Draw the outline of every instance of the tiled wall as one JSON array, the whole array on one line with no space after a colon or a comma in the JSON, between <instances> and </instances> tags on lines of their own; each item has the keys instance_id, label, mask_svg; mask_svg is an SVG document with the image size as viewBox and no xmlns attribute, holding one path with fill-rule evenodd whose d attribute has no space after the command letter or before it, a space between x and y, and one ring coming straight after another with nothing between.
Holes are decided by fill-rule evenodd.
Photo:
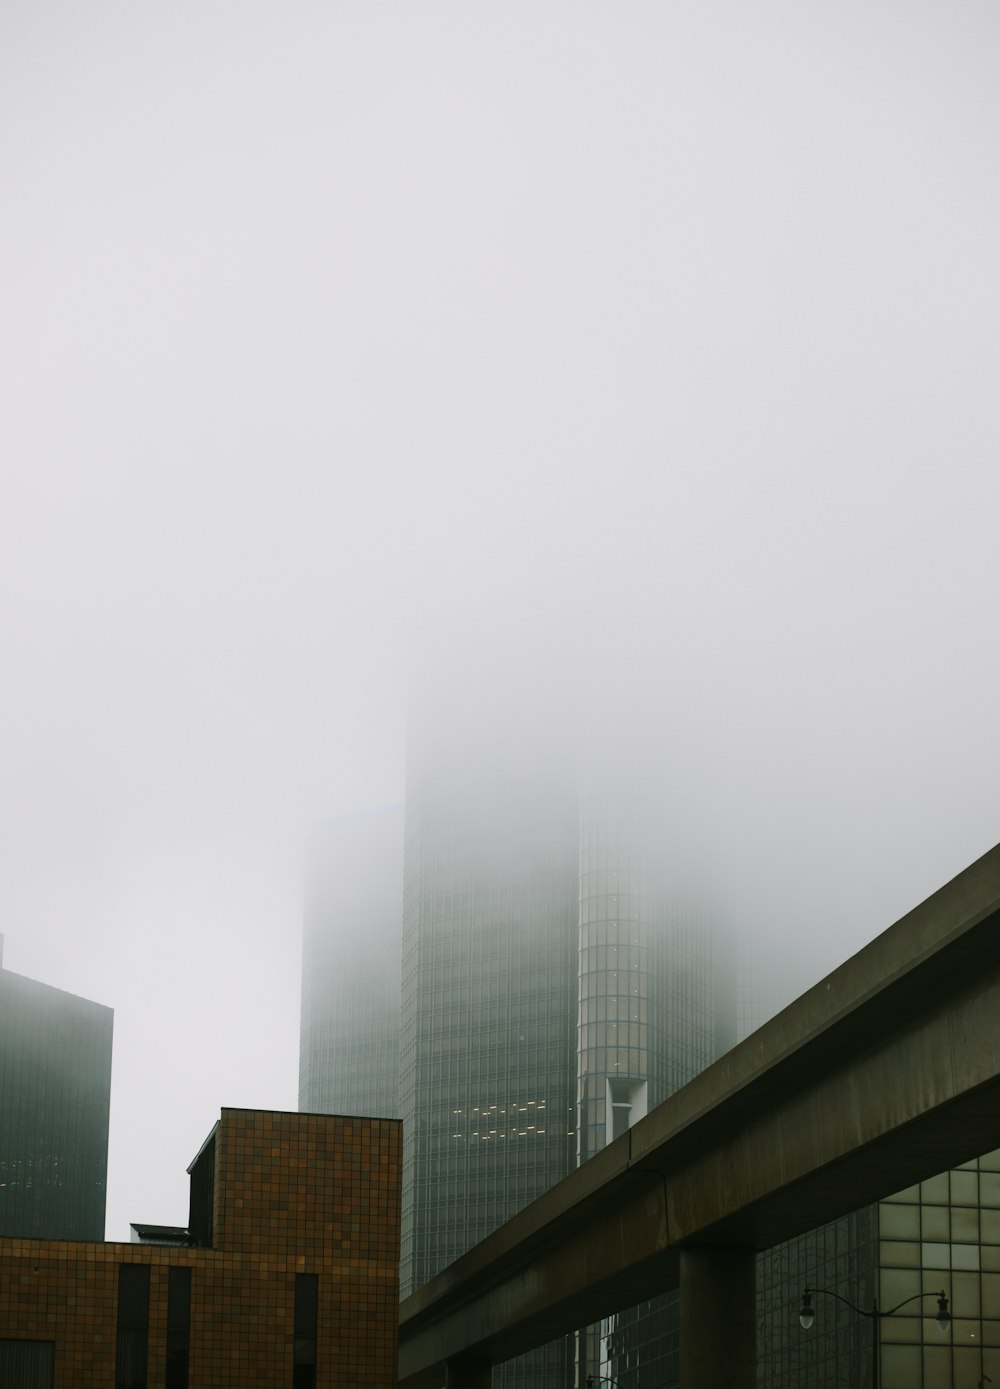
<instances>
[{"instance_id":1,"label":"tiled wall","mask_svg":"<svg viewBox=\"0 0 1000 1389\"><path fill-rule=\"evenodd\" d=\"M151 1267L148 1385L163 1385L165 1364L168 1268L191 1266L190 1389L244 1389L251 1385L291 1386L295 1274L318 1275L319 1307L316 1359L318 1386L389 1388L395 1384L401 1126L394 1121L224 1110L217 1140L215 1249L0 1239L0 1337L56 1341L56 1389L107 1389L114 1384L118 1267L124 1263L143 1263Z\"/></svg>"}]
</instances>

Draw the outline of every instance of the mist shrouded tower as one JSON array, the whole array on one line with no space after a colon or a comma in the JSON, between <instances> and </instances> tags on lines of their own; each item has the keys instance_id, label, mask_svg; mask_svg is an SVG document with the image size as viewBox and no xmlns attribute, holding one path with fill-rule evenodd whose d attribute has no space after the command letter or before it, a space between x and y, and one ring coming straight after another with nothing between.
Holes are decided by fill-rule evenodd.
<instances>
[{"instance_id":1,"label":"mist shrouded tower","mask_svg":"<svg viewBox=\"0 0 1000 1389\"><path fill-rule=\"evenodd\" d=\"M635 729L588 728L534 690L517 695L499 678L470 683L432 707L415 705L410 729L405 838L401 1072L401 1111L404 1122L402 1293L410 1293L620 1134L712 1060L717 1048L716 961L692 867L679 783L670 781ZM635 1313L534 1352L495 1371L494 1383L521 1386L570 1386L588 1372L649 1365L651 1327L659 1338L670 1309L655 1302L641 1321Z\"/></svg>"},{"instance_id":2,"label":"mist shrouded tower","mask_svg":"<svg viewBox=\"0 0 1000 1389\"><path fill-rule=\"evenodd\" d=\"M404 1123L403 1213L401 1287L404 1297L567 1174L575 1162L577 831L575 791L563 751L531 724L511 717L511 708L487 708L480 697L474 727L458 699L443 707L413 706L408 754L403 935L401 1111ZM537 1352L504 1372L505 1383L566 1384L567 1352L563 1344Z\"/></svg>"},{"instance_id":3,"label":"mist shrouded tower","mask_svg":"<svg viewBox=\"0 0 1000 1389\"><path fill-rule=\"evenodd\" d=\"M665 812L670 786L638 769L636 757L617 765L605 757L599 770L591 769L582 782L579 807L579 870L578 1161L586 1160L712 1062L716 1047L716 993L713 972L713 942L681 826Z\"/></svg>"},{"instance_id":4,"label":"mist shrouded tower","mask_svg":"<svg viewBox=\"0 0 1000 1389\"><path fill-rule=\"evenodd\" d=\"M585 760L579 800L579 998L577 1059L578 1161L590 1159L714 1060L731 995L723 990L717 941L706 912L704 884L699 882L683 796L668 767L647 749L625 740L615 749L601 738ZM679 1344L676 1293L651 1300L580 1333L576 1350L578 1384L588 1372L607 1375L627 1389L652 1375L655 1383L667 1385L676 1381Z\"/></svg>"},{"instance_id":5,"label":"mist shrouded tower","mask_svg":"<svg viewBox=\"0 0 1000 1389\"><path fill-rule=\"evenodd\" d=\"M385 849L360 851L330 837L323 855L325 896L310 888L303 982L301 1106L371 1114L398 1112L404 1125L401 1293L407 1296L611 1141L710 1062L719 1050L720 960L705 904L704 882L691 853L693 810L683 774L661 751L662 706L653 725L612 702L617 718L583 718L577 700L541 677L553 660L474 655L472 643L460 661L452 650L439 678L424 681L410 707L401 900L388 894ZM676 1365L676 1317L662 1298L496 1368L493 1383L506 1389L571 1389L590 1373L609 1375L629 1389L637 1382L669 1384ZM379 1109L377 1097L392 1088L379 1057L397 1058L398 1110Z\"/></svg>"},{"instance_id":6,"label":"mist shrouded tower","mask_svg":"<svg viewBox=\"0 0 1000 1389\"><path fill-rule=\"evenodd\" d=\"M312 845L307 866L300 1032L299 1105L300 1111L399 1118L400 939L402 907L403 808L394 808L338 819Z\"/></svg>"}]
</instances>

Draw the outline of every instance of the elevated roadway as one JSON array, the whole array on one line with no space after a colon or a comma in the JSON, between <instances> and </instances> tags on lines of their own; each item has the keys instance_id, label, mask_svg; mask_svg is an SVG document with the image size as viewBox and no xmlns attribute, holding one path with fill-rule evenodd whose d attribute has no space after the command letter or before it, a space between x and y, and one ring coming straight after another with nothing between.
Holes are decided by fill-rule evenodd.
<instances>
[{"instance_id":1,"label":"elevated roadway","mask_svg":"<svg viewBox=\"0 0 1000 1389\"><path fill-rule=\"evenodd\" d=\"M673 1287L681 1287L681 1373L684 1389L749 1389L754 1384L755 1338L753 1271L755 1253L1000 1145L1000 852L998 845L601 1152L401 1303L399 1379L400 1389L476 1389L489 1383L489 1366Z\"/></svg>"}]
</instances>

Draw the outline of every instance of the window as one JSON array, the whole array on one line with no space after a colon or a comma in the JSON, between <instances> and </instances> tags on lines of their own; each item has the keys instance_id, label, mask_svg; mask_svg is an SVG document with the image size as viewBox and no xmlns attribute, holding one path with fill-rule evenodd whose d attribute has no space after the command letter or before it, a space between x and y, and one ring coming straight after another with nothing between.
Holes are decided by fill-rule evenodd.
<instances>
[{"instance_id":1,"label":"window","mask_svg":"<svg viewBox=\"0 0 1000 1389\"><path fill-rule=\"evenodd\" d=\"M316 1274L300 1274L295 1277L293 1375L292 1383L294 1389L316 1389L316 1354L318 1279Z\"/></svg>"},{"instance_id":2,"label":"window","mask_svg":"<svg viewBox=\"0 0 1000 1389\"><path fill-rule=\"evenodd\" d=\"M52 1389L54 1382L54 1359L55 1343L50 1341L38 1341L0 1338L0 1384L6 1389Z\"/></svg>"},{"instance_id":3,"label":"window","mask_svg":"<svg viewBox=\"0 0 1000 1389\"><path fill-rule=\"evenodd\" d=\"M150 1271L148 1266L133 1264L123 1264L119 1268L115 1389L147 1389L147 1353L148 1339Z\"/></svg>"},{"instance_id":4,"label":"window","mask_svg":"<svg viewBox=\"0 0 1000 1389\"><path fill-rule=\"evenodd\" d=\"M188 1389L191 1288L191 1267L170 1267L168 1273L167 1335L165 1389Z\"/></svg>"}]
</instances>

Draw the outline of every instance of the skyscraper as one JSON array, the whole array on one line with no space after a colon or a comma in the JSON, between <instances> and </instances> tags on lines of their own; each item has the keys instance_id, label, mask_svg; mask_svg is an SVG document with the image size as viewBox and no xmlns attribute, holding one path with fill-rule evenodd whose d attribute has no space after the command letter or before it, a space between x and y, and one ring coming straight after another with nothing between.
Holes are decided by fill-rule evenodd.
<instances>
[{"instance_id":1,"label":"skyscraper","mask_svg":"<svg viewBox=\"0 0 1000 1389\"><path fill-rule=\"evenodd\" d=\"M401 1108L404 1130L401 1292L408 1294L568 1173L576 1161L576 1045L577 821L574 789L553 749L533 748L531 757L502 737L466 741L453 721L443 739L438 728L412 727L407 786L403 955ZM562 1343L533 1353L510 1382L567 1384L572 1349Z\"/></svg>"},{"instance_id":2,"label":"skyscraper","mask_svg":"<svg viewBox=\"0 0 1000 1389\"><path fill-rule=\"evenodd\" d=\"M405 826L400 1114L404 1118L403 1293L414 1289L615 1137L810 983L806 961L772 945L774 923L755 923L744 903L738 942L720 939L691 847L684 785L627 737L581 739L552 720L507 717L507 711L478 697L411 723ZM1000 1154L995 1152L760 1255L758 1262L759 1383L771 1389L867 1384L871 1365L871 1323L832 1299L816 1298L816 1325L806 1333L797 1324L802 1287L828 1288L866 1309L876 1298L884 1309L925 1290L946 1289L955 1315L951 1333L943 1340L930 1314L884 1318L879 1325L882 1383L926 1389L969 1389L1000 1376ZM676 1384L678 1337L673 1297L667 1295L497 1369L493 1383L523 1389L567 1389L593 1372L628 1388ZM335 950L344 1017L368 1009ZM378 1028L397 1038L397 1016L383 1008ZM318 954L311 988L323 988Z\"/></svg>"},{"instance_id":3,"label":"skyscraper","mask_svg":"<svg viewBox=\"0 0 1000 1389\"><path fill-rule=\"evenodd\" d=\"M581 783L579 892L578 1161L585 1161L702 1070L727 1043L732 1014L728 958L707 908L704 883L698 883L689 831L672 800L680 788L658 760L627 753L628 743L613 753L607 745L589 755ZM577 1347L578 1382L585 1371L605 1375L626 1389L641 1381L667 1385L677 1381L679 1348L677 1294L651 1299L580 1334Z\"/></svg>"},{"instance_id":4,"label":"skyscraper","mask_svg":"<svg viewBox=\"0 0 1000 1389\"><path fill-rule=\"evenodd\" d=\"M427 747L416 741L409 764L405 866L401 1112L404 1120L404 1209L401 1284L405 1296L614 1138L709 1063L718 1044L711 940L685 855L672 833L661 784L628 758L578 756L549 742L532 743L522 728L499 749ZM530 1355L503 1370L504 1384L570 1385L576 1377L574 1363L593 1371L613 1357L619 1378L646 1356L649 1325L672 1321L662 1305L642 1323L635 1314ZM659 1350L668 1374L676 1343Z\"/></svg>"},{"instance_id":5,"label":"skyscraper","mask_svg":"<svg viewBox=\"0 0 1000 1389\"><path fill-rule=\"evenodd\" d=\"M75 1240L102 1240L105 1222L113 1010L2 968L3 939L0 935L0 1235Z\"/></svg>"},{"instance_id":6,"label":"skyscraper","mask_svg":"<svg viewBox=\"0 0 1000 1389\"><path fill-rule=\"evenodd\" d=\"M410 725L405 819L399 1109L404 1125L401 1290L407 1295L584 1161L707 1064L718 1051L719 955L714 949L685 843L683 797L678 782L664 779L661 763L620 729L616 739L586 738L564 717L546 715L536 687L512 696L509 682L480 671L461 689L455 681L431 709L415 705ZM364 1017L370 992L363 966L355 988L346 951L306 944L303 995L302 1106L335 1109L339 1102L321 1079L350 1069L351 1031L393 1030L388 1013ZM642 1318L629 1314L504 1366L494 1381L517 1386L569 1386L585 1373L613 1373L629 1389L639 1362L649 1373L654 1326L657 1382L667 1383L676 1358L676 1322L664 1298ZM307 934L338 918L371 919L360 907L348 913L327 910L307 925ZM321 1009L340 1017L340 1033L316 1030Z\"/></svg>"},{"instance_id":7,"label":"skyscraper","mask_svg":"<svg viewBox=\"0 0 1000 1389\"><path fill-rule=\"evenodd\" d=\"M337 819L314 846L307 865L300 1032L299 1107L301 1111L395 1118L399 1112L400 959L402 906L403 808L393 808Z\"/></svg>"}]
</instances>

